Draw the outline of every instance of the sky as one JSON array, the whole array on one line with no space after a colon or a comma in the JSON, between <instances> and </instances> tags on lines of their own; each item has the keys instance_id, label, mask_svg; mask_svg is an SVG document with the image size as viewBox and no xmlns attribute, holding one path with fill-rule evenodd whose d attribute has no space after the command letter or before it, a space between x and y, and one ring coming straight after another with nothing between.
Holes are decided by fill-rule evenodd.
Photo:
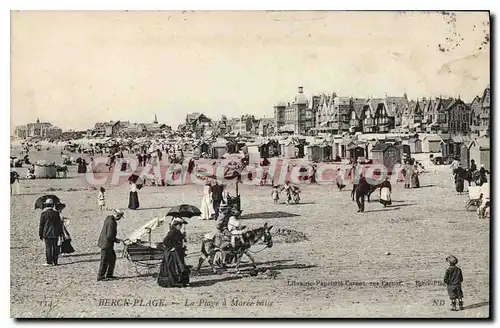
<instances>
[{"instance_id":1,"label":"sky","mask_svg":"<svg viewBox=\"0 0 500 328\"><path fill-rule=\"evenodd\" d=\"M357 12L299 11L277 12L253 11L186 11L12 11L11 16L11 133L15 126L39 120L50 122L64 129L84 130L93 127L96 122L115 120L128 120L132 122L152 122L155 114L160 122L176 127L183 122L188 112L203 112L214 120L225 114L230 117L248 113L261 117L272 117L274 105L280 101L293 101L299 86L303 86L305 95L336 92L339 96L369 97L401 96L405 91L410 98L444 96L460 97L468 103L490 83L490 44L484 40L489 36L489 17L487 12Z\"/></svg>"}]
</instances>

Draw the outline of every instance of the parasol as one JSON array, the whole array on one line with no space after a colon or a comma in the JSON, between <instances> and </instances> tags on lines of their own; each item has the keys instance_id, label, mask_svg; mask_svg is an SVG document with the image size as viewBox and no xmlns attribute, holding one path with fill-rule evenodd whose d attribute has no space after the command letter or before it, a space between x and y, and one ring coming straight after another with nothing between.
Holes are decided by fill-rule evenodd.
<instances>
[{"instance_id":1,"label":"parasol","mask_svg":"<svg viewBox=\"0 0 500 328\"><path fill-rule=\"evenodd\" d=\"M140 177L136 174L133 174L129 176L128 181L130 181L134 183L136 183Z\"/></svg>"},{"instance_id":2,"label":"parasol","mask_svg":"<svg viewBox=\"0 0 500 328\"><path fill-rule=\"evenodd\" d=\"M192 205L187 204L183 204L174 207L170 209L166 216L180 217L184 218L190 218L201 215L201 211L196 207Z\"/></svg>"},{"instance_id":3,"label":"parasol","mask_svg":"<svg viewBox=\"0 0 500 328\"><path fill-rule=\"evenodd\" d=\"M43 206L47 198L48 199L52 199L55 205L61 203L59 198L57 196L53 195L44 195L37 199L34 206L35 209L40 208L38 209L43 209Z\"/></svg>"}]
</instances>

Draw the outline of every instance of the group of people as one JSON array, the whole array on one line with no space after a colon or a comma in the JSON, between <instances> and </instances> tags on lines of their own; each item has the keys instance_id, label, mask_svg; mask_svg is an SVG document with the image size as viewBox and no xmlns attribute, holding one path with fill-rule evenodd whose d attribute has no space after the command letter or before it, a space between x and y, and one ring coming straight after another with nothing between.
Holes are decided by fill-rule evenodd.
<instances>
[{"instance_id":1,"label":"group of people","mask_svg":"<svg viewBox=\"0 0 500 328\"><path fill-rule=\"evenodd\" d=\"M74 250L71 245L71 238L67 229L66 229L62 215L62 211L65 207L65 205L61 203L55 203L53 199L47 198L44 202L39 225L39 239L45 242L46 257L46 261L42 266L57 266L60 253L72 253Z\"/></svg>"},{"instance_id":2,"label":"group of people","mask_svg":"<svg viewBox=\"0 0 500 328\"><path fill-rule=\"evenodd\" d=\"M231 198L228 192L225 192L225 187L219 181L209 182L207 181L204 187L203 191L203 195L200 208L201 214L200 218L203 220L215 220L218 216L220 207L222 203L227 204Z\"/></svg>"},{"instance_id":3,"label":"group of people","mask_svg":"<svg viewBox=\"0 0 500 328\"><path fill-rule=\"evenodd\" d=\"M403 171L404 175L404 181L406 190L407 189L416 188L420 188L419 173L419 169L417 164L412 165L410 161L408 159L405 163Z\"/></svg>"},{"instance_id":4,"label":"group of people","mask_svg":"<svg viewBox=\"0 0 500 328\"><path fill-rule=\"evenodd\" d=\"M290 181L285 181L285 183L283 186L277 185L273 185L272 188L271 196L273 200L274 204L278 204L279 200L280 193L284 191L286 199L286 204L289 204L293 202L297 203L300 199L300 193L301 193L300 189L296 186L290 184Z\"/></svg>"},{"instance_id":5,"label":"group of people","mask_svg":"<svg viewBox=\"0 0 500 328\"><path fill-rule=\"evenodd\" d=\"M170 229L162 243L164 253L157 279L158 286L167 287L185 287L189 285L190 267L185 263L186 249L184 244L186 237L185 232L182 232L182 228L187 222L181 218L173 218L170 224ZM117 224L124 216L124 212L119 209L114 209L112 213L105 218L98 241L98 246L101 250L101 257L97 277L97 281L108 281L118 279L115 275L116 255L114 248L115 244L123 242L117 236Z\"/></svg>"}]
</instances>

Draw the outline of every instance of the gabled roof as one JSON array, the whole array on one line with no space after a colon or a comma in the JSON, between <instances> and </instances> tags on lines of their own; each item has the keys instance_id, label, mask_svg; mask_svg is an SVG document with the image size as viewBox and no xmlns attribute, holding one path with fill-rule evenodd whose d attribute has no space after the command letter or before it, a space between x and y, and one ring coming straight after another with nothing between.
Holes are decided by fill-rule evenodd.
<instances>
[{"instance_id":1,"label":"gabled roof","mask_svg":"<svg viewBox=\"0 0 500 328\"><path fill-rule=\"evenodd\" d=\"M485 107L490 107L490 85L488 85L484 91L483 93L482 102L482 106Z\"/></svg>"},{"instance_id":2,"label":"gabled roof","mask_svg":"<svg viewBox=\"0 0 500 328\"><path fill-rule=\"evenodd\" d=\"M471 148L472 146L479 147L479 150L490 150L490 138L476 138L478 139L474 139L469 143L468 148Z\"/></svg>"},{"instance_id":3,"label":"gabled roof","mask_svg":"<svg viewBox=\"0 0 500 328\"><path fill-rule=\"evenodd\" d=\"M469 106L474 114L477 115L478 115L481 113L482 105L481 98L478 96L476 96L473 100L469 105Z\"/></svg>"},{"instance_id":4,"label":"gabled roof","mask_svg":"<svg viewBox=\"0 0 500 328\"><path fill-rule=\"evenodd\" d=\"M436 102L436 109L439 111L447 110L450 106L451 104L455 102L455 99L451 98L446 99L438 98Z\"/></svg>"},{"instance_id":5,"label":"gabled roof","mask_svg":"<svg viewBox=\"0 0 500 328\"><path fill-rule=\"evenodd\" d=\"M391 112L392 116L393 116L400 113L404 111L408 105L408 100L407 98L403 96L404 97L387 97L385 98L386 106L387 110Z\"/></svg>"},{"instance_id":6,"label":"gabled roof","mask_svg":"<svg viewBox=\"0 0 500 328\"><path fill-rule=\"evenodd\" d=\"M362 117L362 114L363 108L367 100L363 98L352 98L353 102L353 108L355 112L358 119Z\"/></svg>"},{"instance_id":7,"label":"gabled roof","mask_svg":"<svg viewBox=\"0 0 500 328\"><path fill-rule=\"evenodd\" d=\"M388 148L392 147L396 147L393 144L389 143L378 143L380 144L376 144L372 149L372 153L374 151L385 152Z\"/></svg>"}]
</instances>

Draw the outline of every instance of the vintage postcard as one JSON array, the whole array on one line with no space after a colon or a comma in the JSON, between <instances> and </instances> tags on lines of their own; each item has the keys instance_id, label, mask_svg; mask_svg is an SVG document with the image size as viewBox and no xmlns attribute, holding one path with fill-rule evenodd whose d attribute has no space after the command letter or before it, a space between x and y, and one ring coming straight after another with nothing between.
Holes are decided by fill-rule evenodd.
<instances>
[{"instance_id":1,"label":"vintage postcard","mask_svg":"<svg viewBox=\"0 0 500 328\"><path fill-rule=\"evenodd\" d=\"M490 131L490 12L483 11L11 11L10 249L11 317L20 318L490 318L490 174L491 170Z\"/></svg>"}]
</instances>

